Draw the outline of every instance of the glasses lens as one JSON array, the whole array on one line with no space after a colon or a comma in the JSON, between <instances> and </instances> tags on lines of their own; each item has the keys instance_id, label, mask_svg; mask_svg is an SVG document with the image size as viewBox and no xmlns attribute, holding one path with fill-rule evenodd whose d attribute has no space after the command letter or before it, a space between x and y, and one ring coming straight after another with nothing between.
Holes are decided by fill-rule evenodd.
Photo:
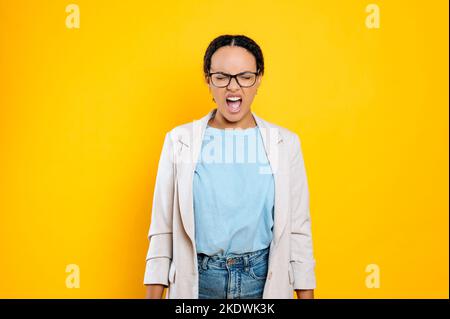
<instances>
[{"instance_id":1,"label":"glasses lens","mask_svg":"<svg viewBox=\"0 0 450 319\"><path fill-rule=\"evenodd\" d=\"M220 87L224 87L228 85L230 77L226 75L220 74L213 74L211 77L213 85Z\"/></svg>"},{"instance_id":2,"label":"glasses lens","mask_svg":"<svg viewBox=\"0 0 450 319\"><path fill-rule=\"evenodd\" d=\"M256 75L252 73L243 73L237 77L240 85L246 87L251 86L255 83L256 77Z\"/></svg>"}]
</instances>

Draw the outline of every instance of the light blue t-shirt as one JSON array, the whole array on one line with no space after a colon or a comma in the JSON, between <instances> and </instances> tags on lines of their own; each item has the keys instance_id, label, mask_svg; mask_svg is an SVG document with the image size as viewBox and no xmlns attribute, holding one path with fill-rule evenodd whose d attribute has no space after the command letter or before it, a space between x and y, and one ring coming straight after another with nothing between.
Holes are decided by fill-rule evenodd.
<instances>
[{"instance_id":1,"label":"light blue t-shirt","mask_svg":"<svg viewBox=\"0 0 450 319\"><path fill-rule=\"evenodd\" d=\"M196 248L198 253L223 256L233 253L244 253L256 251L270 246L273 234L274 206L274 178L265 151L261 135L258 126L245 129L218 129L208 125L206 128L199 159L196 165L193 182Z\"/></svg>"}]
</instances>

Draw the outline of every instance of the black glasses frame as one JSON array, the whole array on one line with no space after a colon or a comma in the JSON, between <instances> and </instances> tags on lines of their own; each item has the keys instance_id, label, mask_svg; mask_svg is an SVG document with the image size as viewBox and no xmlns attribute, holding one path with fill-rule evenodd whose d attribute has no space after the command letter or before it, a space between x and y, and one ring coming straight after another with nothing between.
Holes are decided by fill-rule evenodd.
<instances>
[{"instance_id":1,"label":"black glasses frame","mask_svg":"<svg viewBox=\"0 0 450 319\"><path fill-rule=\"evenodd\" d=\"M240 87L247 87L245 88L251 87L256 84L256 79L259 74L259 72L254 72L247 71L239 73L232 75L227 73L221 72L209 72L208 75L211 79L211 83L216 87L221 88L229 87L228 86L231 82L231 81L234 77L236 81ZM246 86L241 85L237 77L244 74L249 74L247 73L254 74L255 76L255 80L252 85ZM215 75L213 74L221 74L229 77L229 81L228 81L227 85L222 86L218 86L214 84L212 79L211 76L211 75Z\"/></svg>"}]
</instances>

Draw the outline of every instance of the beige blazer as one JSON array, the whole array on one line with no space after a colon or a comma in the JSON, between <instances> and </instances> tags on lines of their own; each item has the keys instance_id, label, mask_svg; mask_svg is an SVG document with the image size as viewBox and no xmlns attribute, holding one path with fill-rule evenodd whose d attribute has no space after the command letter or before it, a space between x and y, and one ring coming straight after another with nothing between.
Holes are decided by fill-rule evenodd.
<instances>
[{"instance_id":1,"label":"beige blazer","mask_svg":"<svg viewBox=\"0 0 450 319\"><path fill-rule=\"evenodd\" d=\"M217 112L216 107L199 120L177 126L166 134L159 162L153 199L151 222L148 234L149 242L144 279L144 284L161 284L168 287L166 298L181 298L198 299L198 270L195 239L193 199L193 180L195 165L199 157L204 132L208 121ZM267 122L252 112L254 118L261 131L263 142L275 182L275 200L273 238L270 245L268 273L262 298L294 299L294 289L314 289L316 285L309 205L309 193L300 140L297 134L277 125Z\"/></svg>"}]
</instances>

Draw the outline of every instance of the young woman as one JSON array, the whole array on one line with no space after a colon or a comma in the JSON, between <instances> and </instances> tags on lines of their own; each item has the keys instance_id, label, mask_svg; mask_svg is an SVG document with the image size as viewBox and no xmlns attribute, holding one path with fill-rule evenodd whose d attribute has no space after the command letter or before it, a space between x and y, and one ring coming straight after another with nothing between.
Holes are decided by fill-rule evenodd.
<instances>
[{"instance_id":1,"label":"young woman","mask_svg":"<svg viewBox=\"0 0 450 319\"><path fill-rule=\"evenodd\" d=\"M293 298L294 289L298 298L311 298L316 284L309 207L309 193L299 136L285 128L263 120L250 109L264 73L264 61L261 49L252 39L242 35L221 35L211 42L204 55L204 76L217 106L200 120L178 126L166 134L158 168L152 211L152 219L148 236L150 241L144 283L147 287L147 298L162 298L164 287L169 287L165 298L217 298L221 299L268 298Z\"/></svg>"}]
</instances>

